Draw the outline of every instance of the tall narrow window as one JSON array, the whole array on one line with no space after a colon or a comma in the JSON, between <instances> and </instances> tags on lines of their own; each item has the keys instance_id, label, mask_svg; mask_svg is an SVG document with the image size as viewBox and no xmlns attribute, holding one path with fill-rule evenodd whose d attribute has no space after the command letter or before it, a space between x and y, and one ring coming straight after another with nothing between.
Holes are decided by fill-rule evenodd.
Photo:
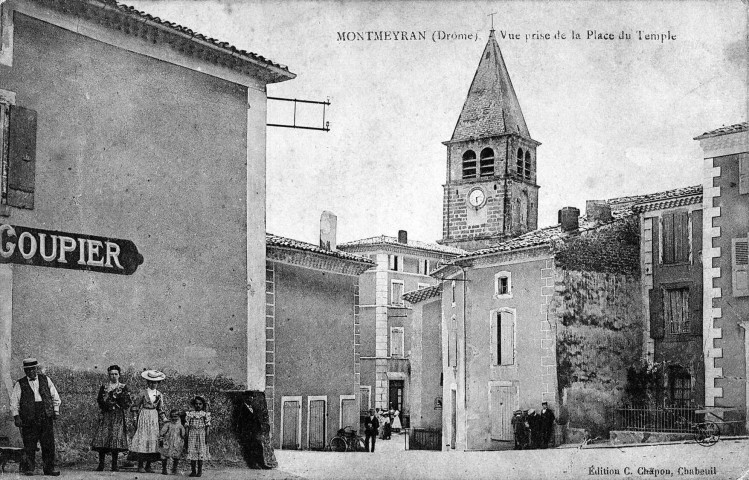
<instances>
[{"instance_id":1,"label":"tall narrow window","mask_svg":"<svg viewBox=\"0 0 749 480\"><path fill-rule=\"evenodd\" d=\"M505 271L501 271L496 273L494 277L494 282L495 298L512 298L511 272Z\"/></svg>"},{"instance_id":2,"label":"tall narrow window","mask_svg":"<svg viewBox=\"0 0 749 480\"><path fill-rule=\"evenodd\" d=\"M477 166L476 163L476 154L472 150L468 150L463 154L462 161L462 179L474 178L476 175Z\"/></svg>"},{"instance_id":3,"label":"tall narrow window","mask_svg":"<svg viewBox=\"0 0 749 480\"><path fill-rule=\"evenodd\" d=\"M388 255L389 263L389 270L396 271L401 271L402 269L402 262L400 257L396 255Z\"/></svg>"},{"instance_id":4,"label":"tall narrow window","mask_svg":"<svg viewBox=\"0 0 749 480\"><path fill-rule=\"evenodd\" d=\"M393 280L391 283L391 305L398 306L404 306L404 301L402 297L404 293L404 285L403 281Z\"/></svg>"},{"instance_id":5,"label":"tall narrow window","mask_svg":"<svg viewBox=\"0 0 749 480\"><path fill-rule=\"evenodd\" d=\"M669 367L669 381L671 400L674 405L682 407L690 405L692 389L691 375L687 370L679 366Z\"/></svg>"},{"instance_id":6,"label":"tall narrow window","mask_svg":"<svg viewBox=\"0 0 749 480\"><path fill-rule=\"evenodd\" d=\"M404 357L404 327L391 327L390 331L391 335L390 342L390 355L393 357Z\"/></svg>"},{"instance_id":7,"label":"tall narrow window","mask_svg":"<svg viewBox=\"0 0 749 480\"><path fill-rule=\"evenodd\" d=\"M525 153L524 172L525 178L529 180L531 179L531 156L529 151L526 151Z\"/></svg>"},{"instance_id":8,"label":"tall narrow window","mask_svg":"<svg viewBox=\"0 0 749 480\"><path fill-rule=\"evenodd\" d=\"M522 179L524 168L524 160L523 153L522 149L519 148L517 152L517 159L516 168L517 176L521 177Z\"/></svg>"},{"instance_id":9,"label":"tall narrow window","mask_svg":"<svg viewBox=\"0 0 749 480\"><path fill-rule=\"evenodd\" d=\"M424 275L428 275L429 274L430 266L430 261L427 259L419 259L418 262L418 268L417 273Z\"/></svg>"},{"instance_id":10,"label":"tall narrow window","mask_svg":"<svg viewBox=\"0 0 749 480\"><path fill-rule=\"evenodd\" d=\"M491 330L492 365L510 365L514 364L514 340L515 318L513 313L506 311L503 311L492 314Z\"/></svg>"},{"instance_id":11,"label":"tall narrow window","mask_svg":"<svg viewBox=\"0 0 749 480\"><path fill-rule=\"evenodd\" d=\"M685 263L689 261L690 255L689 220L688 212L683 211L663 214L661 218L661 224L662 230L661 234L662 264L670 264Z\"/></svg>"},{"instance_id":12,"label":"tall narrow window","mask_svg":"<svg viewBox=\"0 0 749 480\"><path fill-rule=\"evenodd\" d=\"M663 298L664 317L666 333L672 335L686 334L690 333L689 302L689 288L677 288L675 289L664 289Z\"/></svg>"},{"instance_id":13,"label":"tall narrow window","mask_svg":"<svg viewBox=\"0 0 749 480\"><path fill-rule=\"evenodd\" d=\"M749 238L744 237L732 239L732 278L733 296L737 297L744 296L749 296Z\"/></svg>"},{"instance_id":14,"label":"tall narrow window","mask_svg":"<svg viewBox=\"0 0 749 480\"><path fill-rule=\"evenodd\" d=\"M494 175L494 151L490 148L486 148L481 151L480 160L480 176L483 177L490 176Z\"/></svg>"}]
</instances>

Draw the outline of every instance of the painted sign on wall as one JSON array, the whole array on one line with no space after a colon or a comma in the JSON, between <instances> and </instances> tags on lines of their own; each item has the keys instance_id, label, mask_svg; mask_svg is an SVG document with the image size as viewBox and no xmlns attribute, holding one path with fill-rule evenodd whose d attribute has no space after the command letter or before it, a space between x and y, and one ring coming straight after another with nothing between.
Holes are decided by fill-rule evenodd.
<instances>
[{"instance_id":1,"label":"painted sign on wall","mask_svg":"<svg viewBox=\"0 0 749 480\"><path fill-rule=\"evenodd\" d=\"M132 241L127 240L43 230L26 227L0 224L0 263L8 263L92 271L106 273L129 275L135 272L138 266L143 263L143 258Z\"/></svg>"}]
</instances>

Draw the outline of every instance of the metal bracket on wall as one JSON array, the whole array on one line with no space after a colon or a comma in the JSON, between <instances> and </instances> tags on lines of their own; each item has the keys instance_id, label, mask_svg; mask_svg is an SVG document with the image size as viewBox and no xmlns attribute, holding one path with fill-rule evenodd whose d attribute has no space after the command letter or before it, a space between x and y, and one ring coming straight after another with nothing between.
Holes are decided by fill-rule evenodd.
<instances>
[{"instance_id":1,"label":"metal bracket on wall","mask_svg":"<svg viewBox=\"0 0 749 480\"><path fill-rule=\"evenodd\" d=\"M325 101L316 101L295 99L279 97L274 97L268 96L267 100L271 101L293 102L294 106L293 111L293 120L291 124L267 123L268 126L303 129L325 131L330 131L329 122L325 120L326 107L330 105L329 99ZM318 127L303 125L297 125L297 103L305 104L322 105L322 126Z\"/></svg>"}]
</instances>

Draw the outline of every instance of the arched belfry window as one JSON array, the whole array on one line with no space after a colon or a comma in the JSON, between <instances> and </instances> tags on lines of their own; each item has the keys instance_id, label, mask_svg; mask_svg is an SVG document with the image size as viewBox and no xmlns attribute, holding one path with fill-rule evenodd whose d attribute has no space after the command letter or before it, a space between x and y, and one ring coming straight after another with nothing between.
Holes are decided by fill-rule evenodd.
<instances>
[{"instance_id":1,"label":"arched belfry window","mask_svg":"<svg viewBox=\"0 0 749 480\"><path fill-rule=\"evenodd\" d=\"M529 151L525 151L525 178L527 179L531 179L531 156Z\"/></svg>"},{"instance_id":2,"label":"arched belfry window","mask_svg":"<svg viewBox=\"0 0 749 480\"><path fill-rule=\"evenodd\" d=\"M494 175L494 151L490 148L485 148L481 151L480 158L480 177L490 176Z\"/></svg>"},{"instance_id":3,"label":"arched belfry window","mask_svg":"<svg viewBox=\"0 0 749 480\"><path fill-rule=\"evenodd\" d=\"M517 175L522 178L523 174L524 163L523 158L523 151L520 147L517 152Z\"/></svg>"},{"instance_id":4,"label":"arched belfry window","mask_svg":"<svg viewBox=\"0 0 749 480\"><path fill-rule=\"evenodd\" d=\"M476 162L476 154L472 150L468 150L463 154L462 161L462 179L472 178L476 176L477 167Z\"/></svg>"}]
</instances>

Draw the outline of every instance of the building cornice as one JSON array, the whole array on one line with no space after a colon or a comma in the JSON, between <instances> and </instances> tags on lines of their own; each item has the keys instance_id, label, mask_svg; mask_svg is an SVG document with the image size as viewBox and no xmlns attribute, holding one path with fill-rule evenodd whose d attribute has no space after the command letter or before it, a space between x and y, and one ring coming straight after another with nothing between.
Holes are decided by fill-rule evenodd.
<instances>
[{"instance_id":1,"label":"building cornice","mask_svg":"<svg viewBox=\"0 0 749 480\"><path fill-rule=\"evenodd\" d=\"M266 260L292 265L310 269L346 275L357 276L371 267L371 263L348 260L331 256L308 251L303 251L292 248L268 245L266 249Z\"/></svg>"}]
</instances>

